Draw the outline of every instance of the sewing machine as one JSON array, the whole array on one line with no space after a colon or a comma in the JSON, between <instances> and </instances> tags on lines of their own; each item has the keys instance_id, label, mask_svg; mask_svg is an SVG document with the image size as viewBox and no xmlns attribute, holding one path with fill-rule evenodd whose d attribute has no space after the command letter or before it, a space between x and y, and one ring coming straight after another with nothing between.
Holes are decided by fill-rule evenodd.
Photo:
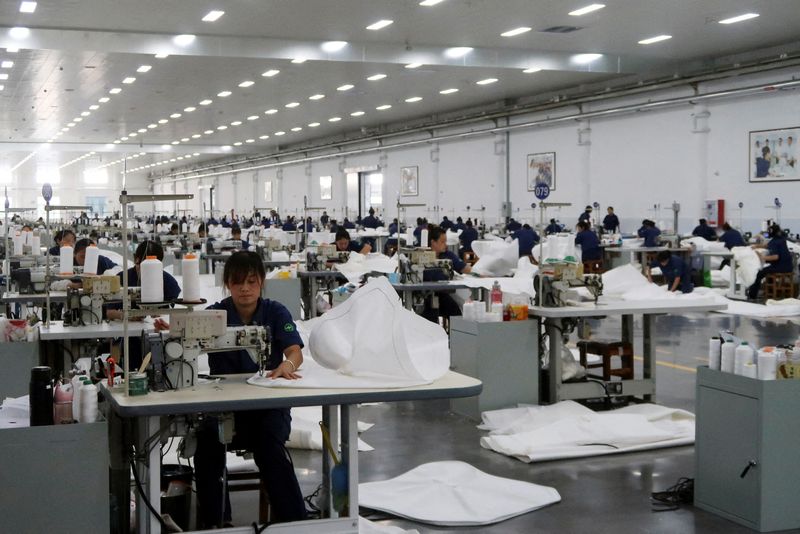
<instances>
[{"instance_id":1,"label":"sewing machine","mask_svg":"<svg viewBox=\"0 0 800 534\"><path fill-rule=\"evenodd\" d=\"M242 250L242 241L229 239L230 240L216 240L211 242L212 248L214 252L219 252L229 250Z\"/></svg>"},{"instance_id":2,"label":"sewing machine","mask_svg":"<svg viewBox=\"0 0 800 534\"><path fill-rule=\"evenodd\" d=\"M46 275L46 271L44 267L33 267L29 268L16 268L11 271L11 279L20 294L35 294L44 293L46 289L45 281Z\"/></svg>"},{"instance_id":3,"label":"sewing machine","mask_svg":"<svg viewBox=\"0 0 800 534\"><path fill-rule=\"evenodd\" d=\"M155 390L178 389L193 386L197 383L197 362L199 354L239 350L246 350L261 372L265 371L271 352L271 336L268 327L251 325L249 326L227 327L227 312L223 310L208 310L190 311L180 310L170 314L170 331L145 334L145 351L150 352L152 357L149 370L151 387Z\"/></svg>"},{"instance_id":4,"label":"sewing machine","mask_svg":"<svg viewBox=\"0 0 800 534\"><path fill-rule=\"evenodd\" d=\"M581 297L576 288L586 287L596 303L602 294L603 284L601 275L595 274L584 275L582 264L563 262L545 263L540 274L535 277L534 283L537 290L536 301L536 306L555 307L563 307L568 305L568 301L580 301Z\"/></svg>"},{"instance_id":5,"label":"sewing machine","mask_svg":"<svg viewBox=\"0 0 800 534\"><path fill-rule=\"evenodd\" d=\"M259 241L256 250L264 261L272 261L272 254L276 251L285 251L290 255L293 247L287 246L285 247L281 245L280 239L268 238L267 239Z\"/></svg>"},{"instance_id":6,"label":"sewing machine","mask_svg":"<svg viewBox=\"0 0 800 534\"><path fill-rule=\"evenodd\" d=\"M65 326L81 326L99 324L103 321L103 306L108 302L122 302L122 291L120 279L114 275L107 276L87 276L82 279L82 289L67 288L67 299L65 304L63 318ZM140 288L129 288L129 296L132 302L138 300L140 296Z\"/></svg>"},{"instance_id":7,"label":"sewing machine","mask_svg":"<svg viewBox=\"0 0 800 534\"><path fill-rule=\"evenodd\" d=\"M424 271L437 270L442 272L446 280L453 280L455 272L453 266L452 261L448 259L439 259L434 251L428 248L401 248L399 251L401 255L399 265L400 278L402 283L422 282Z\"/></svg>"}]
</instances>

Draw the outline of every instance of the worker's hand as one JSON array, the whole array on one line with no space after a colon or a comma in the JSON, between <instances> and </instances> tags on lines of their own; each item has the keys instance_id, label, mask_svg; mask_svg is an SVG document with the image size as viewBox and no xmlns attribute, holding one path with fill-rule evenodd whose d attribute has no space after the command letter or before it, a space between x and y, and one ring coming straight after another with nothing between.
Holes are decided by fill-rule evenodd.
<instances>
[{"instance_id":1,"label":"worker's hand","mask_svg":"<svg viewBox=\"0 0 800 534\"><path fill-rule=\"evenodd\" d=\"M154 324L154 328L156 332L167 331L170 329L170 325L163 319L159 317L155 319Z\"/></svg>"},{"instance_id":2,"label":"worker's hand","mask_svg":"<svg viewBox=\"0 0 800 534\"><path fill-rule=\"evenodd\" d=\"M267 373L267 377L268 376L273 379L284 378L288 380L293 380L297 379L302 378L296 371L292 363L285 359L277 368Z\"/></svg>"}]
</instances>

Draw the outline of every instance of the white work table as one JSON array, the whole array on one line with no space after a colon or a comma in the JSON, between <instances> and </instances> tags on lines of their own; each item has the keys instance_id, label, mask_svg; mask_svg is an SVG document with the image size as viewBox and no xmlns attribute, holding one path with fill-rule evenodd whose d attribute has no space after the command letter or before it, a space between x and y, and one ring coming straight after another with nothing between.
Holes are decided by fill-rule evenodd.
<instances>
[{"instance_id":1,"label":"white work table","mask_svg":"<svg viewBox=\"0 0 800 534\"><path fill-rule=\"evenodd\" d=\"M3 292L0 302L4 303L33 304L41 305L45 303L47 298L47 293L42 293L28 294L16 292ZM66 291L50 291L50 300L57 303L62 302L66 302L67 296Z\"/></svg>"},{"instance_id":2,"label":"white work table","mask_svg":"<svg viewBox=\"0 0 800 534\"><path fill-rule=\"evenodd\" d=\"M358 530L358 474L357 427L358 403L467 397L479 394L483 385L479 380L449 371L445 376L429 385L401 388L373 389L307 389L258 387L245 383L249 375L228 375L218 383L204 384L180 390L160 393L151 392L143 396L126 396L123 387L108 388L103 382L99 388L109 404L109 439L113 488L119 502L127 502L129 490L129 467L131 444L136 448L137 471L156 513L160 512L160 451L158 446L146 451L147 440L161 429L162 417L204 413L209 414L236 411L323 405L323 421L328 427L332 436L341 435L341 460L347 466L349 503L345 517L336 517L330 496L324 507L331 511L331 518L290 523L275 526L279 532L356 534ZM160 532L158 522L148 510L141 497L137 496L137 523L141 533ZM331 463L327 454L323 456L323 484L330 489ZM128 506L121 507L120 524L126 525ZM132 420L134 437L124 429L129 426L125 420ZM253 527L230 529L230 532L251 532ZM341 412L341 432L339 432L339 411Z\"/></svg>"},{"instance_id":3,"label":"white work table","mask_svg":"<svg viewBox=\"0 0 800 534\"><path fill-rule=\"evenodd\" d=\"M642 350L643 366L642 377L622 381L621 390L613 395L626 396L641 396L645 401L655 402L656 380L655 347L653 336L654 319L656 315L719 311L726 309L726 304L717 304L709 299L674 299L655 301L610 301L601 298L599 303L586 306L550 307L529 307L529 315L538 322L538 331L544 328L549 340L549 366L548 373L549 397L541 401L554 403L562 400L596 398L606 396L606 390L595 381L563 382L561 357L565 340L562 336L574 319L613 316L622 316L621 341L634 345L634 315L642 315Z\"/></svg>"},{"instance_id":4,"label":"white work table","mask_svg":"<svg viewBox=\"0 0 800 534\"><path fill-rule=\"evenodd\" d=\"M122 321L104 322L99 324L83 326L65 326L62 321L51 321L49 326L45 326L43 322L38 325L38 336L41 341L63 340L113 338L122 337L123 333L123 325ZM128 326L128 334L138 336L145 330L151 331L153 328L151 323L143 321L129 321Z\"/></svg>"},{"instance_id":5,"label":"white work table","mask_svg":"<svg viewBox=\"0 0 800 534\"><path fill-rule=\"evenodd\" d=\"M726 248L719 250L707 250L700 253L704 260L704 268L710 271L710 267L707 263L707 260L713 257L721 257L729 260L730 264L729 287L725 296L730 299L741 300L747 300L747 287L743 284L737 288L738 285L736 272L737 264L734 253L730 250Z\"/></svg>"}]
</instances>

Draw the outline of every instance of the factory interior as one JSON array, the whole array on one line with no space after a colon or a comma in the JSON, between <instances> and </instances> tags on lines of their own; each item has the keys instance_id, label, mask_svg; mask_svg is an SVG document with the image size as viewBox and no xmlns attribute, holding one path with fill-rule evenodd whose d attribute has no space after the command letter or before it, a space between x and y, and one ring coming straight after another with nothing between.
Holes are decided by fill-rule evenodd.
<instances>
[{"instance_id":1,"label":"factory interior","mask_svg":"<svg viewBox=\"0 0 800 534\"><path fill-rule=\"evenodd\" d=\"M6 0L0 4L0 304L0 533L148 533L182 532L339 534L518 533L726 533L800 531L796 486L800 473L800 268L800 7L797 0L346 0Z\"/></svg>"}]
</instances>

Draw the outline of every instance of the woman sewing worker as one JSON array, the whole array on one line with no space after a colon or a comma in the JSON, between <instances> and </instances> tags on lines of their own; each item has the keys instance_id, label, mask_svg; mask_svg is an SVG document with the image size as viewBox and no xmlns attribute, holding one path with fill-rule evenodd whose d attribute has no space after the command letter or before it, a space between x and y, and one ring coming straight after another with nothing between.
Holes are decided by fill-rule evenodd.
<instances>
[{"instance_id":1,"label":"woman sewing worker","mask_svg":"<svg viewBox=\"0 0 800 534\"><path fill-rule=\"evenodd\" d=\"M429 231L429 246L436 253L437 259L446 259L452 262L453 270L460 274L471 273L471 268L454 253L447 248L447 240L446 231L438 226L430 226ZM460 307L448 293L438 293L438 308L434 307L432 298L427 299L422 316L433 322L438 322L438 316L447 317L461 315ZM426 269L423 273L423 281L446 281L447 277L440 268Z\"/></svg>"},{"instance_id":2,"label":"woman sewing worker","mask_svg":"<svg viewBox=\"0 0 800 534\"><path fill-rule=\"evenodd\" d=\"M335 240L336 250L340 252L350 251L351 252L357 252L365 255L370 253L372 249L371 245L367 244L362 244L356 241L351 240L349 232L344 228L339 228L336 233Z\"/></svg>"},{"instance_id":3,"label":"woman sewing worker","mask_svg":"<svg viewBox=\"0 0 800 534\"><path fill-rule=\"evenodd\" d=\"M226 450L244 449L252 451L271 504L274 522L286 522L306 519L305 505L289 454L284 445L290 435L291 417L289 408L234 412L234 439L227 447L218 440L218 420L214 417L207 417L197 431L197 447L195 455L195 470L198 506L198 528L220 527L231 524L230 498L222 483L223 473L226 468ZM273 379L282 378L289 380L299 379L298 370L303 362L302 349L303 343L288 309L278 302L261 297L266 274L262 260L255 252L239 251L231 255L224 266L223 283L230 296L208 308L227 311L227 326L259 325L269 327L272 351L267 362L268 376ZM213 375L240 374L252 375L260 369L245 350L234 351L209 354L210 371ZM157 326L162 329L169 326L161 320Z\"/></svg>"},{"instance_id":4,"label":"woman sewing worker","mask_svg":"<svg viewBox=\"0 0 800 534\"><path fill-rule=\"evenodd\" d=\"M576 245L581 245L581 254L583 262L601 260L603 255L597 234L590 229L591 227L589 222L583 220L578 222L576 227L577 233L574 241Z\"/></svg>"},{"instance_id":5,"label":"woman sewing worker","mask_svg":"<svg viewBox=\"0 0 800 534\"><path fill-rule=\"evenodd\" d=\"M767 252L762 261L766 264L757 274L756 280L748 289L747 294L749 299L757 299L763 279L769 274L774 273L791 273L793 269L792 257L787 245L786 237L779 225L774 224L769 227L769 234L770 240L766 245L754 246L754 248L766 248Z\"/></svg>"}]
</instances>

